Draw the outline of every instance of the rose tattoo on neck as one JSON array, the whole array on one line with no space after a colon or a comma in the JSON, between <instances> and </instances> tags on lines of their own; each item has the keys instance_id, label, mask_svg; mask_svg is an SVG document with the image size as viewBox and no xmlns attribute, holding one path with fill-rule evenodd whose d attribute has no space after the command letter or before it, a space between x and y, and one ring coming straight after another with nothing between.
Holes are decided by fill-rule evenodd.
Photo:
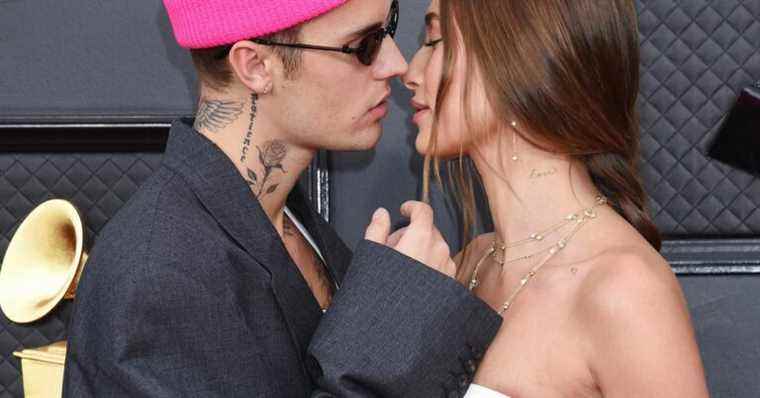
<instances>
[{"instance_id":1,"label":"rose tattoo on neck","mask_svg":"<svg viewBox=\"0 0 760 398\"><path fill-rule=\"evenodd\" d=\"M248 169L248 175L247 182L256 194L257 198L274 193L279 186L279 183L271 183L270 179L275 171L280 170L283 174L287 173L282 164L282 162L286 156L288 149L286 144L280 140L271 140L266 142L261 146L256 146L259 156L259 160L263 167L264 171L264 176L259 176L253 169Z\"/></svg>"}]
</instances>

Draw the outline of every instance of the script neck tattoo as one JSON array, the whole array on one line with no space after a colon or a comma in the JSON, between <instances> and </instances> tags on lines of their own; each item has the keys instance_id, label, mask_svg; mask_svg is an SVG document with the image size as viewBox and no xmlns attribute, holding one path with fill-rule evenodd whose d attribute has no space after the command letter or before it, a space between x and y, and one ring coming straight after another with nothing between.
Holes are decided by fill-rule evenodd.
<instances>
[{"instance_id":1,"label":"script neck tattoo","mask_svg":"<svg viewBox=\"0 0 760 398\"><path fill-rule=\"evenodd\" d=\"M540 171L536 169L532 169L531 173L529 177L531 179L538 179L551 176L556 174L558 170L554 167L553 167L548 170Z\"/></svg>"},{"instance_id":2,"label":"script neck tattoo","mask_svg":"<svg viewBox=\"0 0 760 398\"><path fill-rule=\"evenodd\" d=\"M198 111L195 118L194 127L197 131L206 130L215 133L217 133L231 124L242 114L244 105L242 102L221 100L209 100L205 98L201 98Z\"/></svg>"},{"instance_id":3,"label":"script neck tattoo","mask_svg":"<svg viewBox=\"0 0 760 398\"><path fill-rule=\"evenodd\" d=\"M288 148L284 141L280 140L271 140L264 142L262 146L255 145L258 152L259 161L263 169L263 175L259 175L256 171L247 166L246 164L252 143L254 124L257 114L257 107L258 95L254 92L251 96L250 107L250 118L248 128L243 142L240 161L247 167L247 175L246 180L257 198L261 199L263 195L269 195L275 192L280 184L269 180L278 169L283 174L287 173L282 164L288 152Z\"/></svg>"},{"instance_id":4,"label":"script neck tattoo","mask_svg":"<svg viewBox=\"0 0 760 398\"><path fill-rule=\"evenodd\" d=\"M247 155L250 149L253 132L254 123L257 113L257 106L258 96L255 92L251 96L251 100L250 119L247 131L246 136L243 141L240 161L244 164L247 158Z\"/></svg>"}]
</instances>

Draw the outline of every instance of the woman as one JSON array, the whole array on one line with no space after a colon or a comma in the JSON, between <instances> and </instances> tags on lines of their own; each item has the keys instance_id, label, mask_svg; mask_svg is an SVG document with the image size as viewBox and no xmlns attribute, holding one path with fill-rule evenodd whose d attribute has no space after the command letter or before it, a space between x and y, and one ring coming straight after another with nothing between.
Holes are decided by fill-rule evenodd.
<instances>
[{"instance_id":1,"label":"woman","mask_svg":"<svg viewBox=\"0 0 760 398\"><path fill-rule=\"evenodd\" d=\"M419 127L416 147L438 171L437 160L450 160L467 221L473 218L472 176L479 177L487 195L495 232L476 237L457 258L460 280L504 317L504 324L481 363L468 396L559 397L708 397L701 360L681 289L667 262L658 253L661 238L645 210L646 199L637 171L639 149L636 104L639 70L637 21L633 0L497 0L432 0L426 20L426 41L415 57L403 82L413 91L414 121Z\"/></svg>"}]
</instances>

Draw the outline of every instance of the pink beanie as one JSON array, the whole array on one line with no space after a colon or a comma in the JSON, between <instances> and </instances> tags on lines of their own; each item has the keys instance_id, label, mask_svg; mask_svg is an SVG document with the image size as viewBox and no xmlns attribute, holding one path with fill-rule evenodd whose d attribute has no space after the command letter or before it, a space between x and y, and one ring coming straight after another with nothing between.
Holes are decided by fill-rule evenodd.
<instances>
[{"instance_id":1,"label":"pink beanie","mask_svg":"<svg viewBox=\"0 0 760 398\"><path fill-rule=\"evenodd\" d=\"M177 41L181 47L190 49L214 47L278 32L305 22L344 4L347 0L163 0Z\"/></svg>"}]
</instances>

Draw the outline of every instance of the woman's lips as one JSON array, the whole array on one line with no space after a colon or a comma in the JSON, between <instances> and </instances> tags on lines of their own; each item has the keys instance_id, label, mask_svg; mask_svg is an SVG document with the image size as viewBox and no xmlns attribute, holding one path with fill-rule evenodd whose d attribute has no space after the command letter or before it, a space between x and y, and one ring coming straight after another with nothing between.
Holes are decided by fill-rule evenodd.
<instances>
[{"instance_id":1,"label":"woman's lips","mask_svg":"<svg viewBox=\"0 0 760 398\"><path fill-rule=\"evenodd\" d=\"M430 108L422 108L417 110L412 119L414 123L418 125L421 123L421 119L425 117L431 112Z\"/></svg>"}]
</instances>

